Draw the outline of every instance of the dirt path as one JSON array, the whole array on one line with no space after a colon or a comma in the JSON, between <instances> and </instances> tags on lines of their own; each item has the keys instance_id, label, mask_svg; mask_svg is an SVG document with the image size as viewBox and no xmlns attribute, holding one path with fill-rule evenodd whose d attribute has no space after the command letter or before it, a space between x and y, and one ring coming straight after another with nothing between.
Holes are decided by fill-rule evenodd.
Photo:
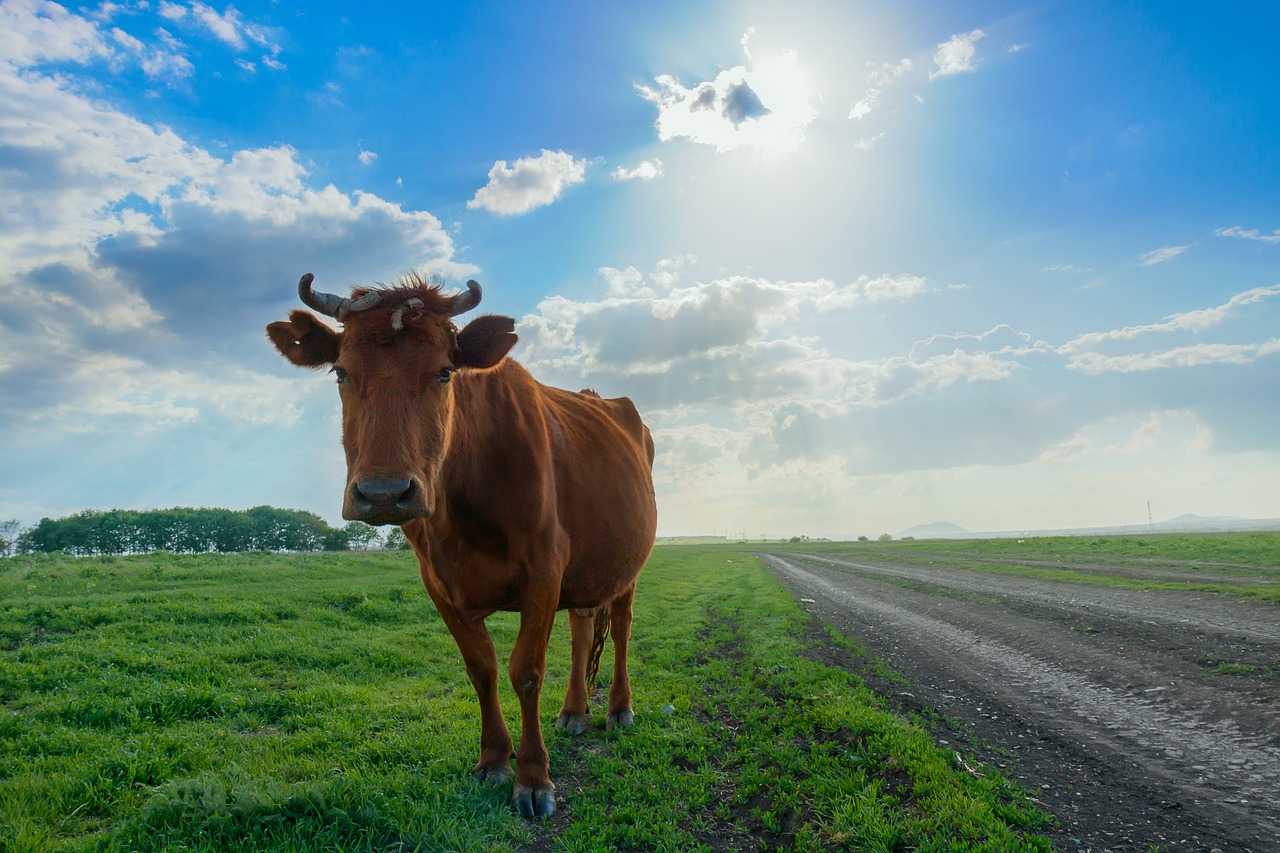
<instances>
[{"instance_id":1,"label":"dirt path","mask_svg":"<svg viewBox=\"0 0 1280 853\"><path fill-rule=\"evenodd\" d=\"M941 715L940 739L1015 778L1060 820L1051 834L1058 849L1077 851L1280 851L1280 607L1210 593L1116 589L967 570L799 555L758 555L810 611L907 677L907 687L884 679L875 685L905 709Z\"/></svg>"}]
</instances>

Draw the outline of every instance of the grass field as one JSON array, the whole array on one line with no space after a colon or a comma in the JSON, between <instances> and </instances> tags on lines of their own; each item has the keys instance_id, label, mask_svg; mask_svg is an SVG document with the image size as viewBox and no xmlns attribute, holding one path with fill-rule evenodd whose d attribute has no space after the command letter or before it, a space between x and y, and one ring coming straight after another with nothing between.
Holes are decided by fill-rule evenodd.
<instances>
[{"instance_id":1,"label":"grass field","mask_svg":"<svg viewBox=\"0 0 1280 853\"><path fill-rule=\"evenodd\" d=\"M754 559L724 547L659 547L640 581L632 650L636 725L626 732L605 732L598 702L591 731L572 739L550 726L563 695L568 653L567 625L556 626L542 711L561 808L553 822L536 825L513 816L509 790L472 781L478 738L477 704L454 645L420 586L409 554L189 556L157 555L120 558L23 557L0 561L0 851L251 850L694 850L698 849L1049 850L1036 831L1048 819L997 773L934 744L924 723L895 716L851 674L812 661L807 652L822 632ZM511 650L516 617L500 613L489 621L501 656ZM502 703L514 732L516 703L506 684Z\"/></svg>"},{"instance_id":2,"label":"grass field","mask_svg":"<svg viewBox=\"0 0 1280 853\"><path fill-rule=\"evenodd\" d=\"M830 542L768 543L752 550L789 551L906 563L928 564L941 569L949 565L968 569L1103 586L1211 592L1280 604L1280 533L1260 532L1231 534L1094 537L1031 537L1024 539L948 540L903 540L887 542ZM1178 568L1180 577L1174 581L1140 577L1142 569L1158 569L1163 566ZM1229 573L1235 580L1228 584L1221 579Z\"/></svg>"}]
</instances>

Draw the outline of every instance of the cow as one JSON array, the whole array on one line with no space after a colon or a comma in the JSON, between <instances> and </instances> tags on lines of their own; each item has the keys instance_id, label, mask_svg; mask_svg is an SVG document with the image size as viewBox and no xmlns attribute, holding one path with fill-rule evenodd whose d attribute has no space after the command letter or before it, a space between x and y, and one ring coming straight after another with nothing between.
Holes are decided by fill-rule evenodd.
<instances>
[{"instance_id":1,"label":"cow","mask_svg":"<svg viewBox=\"0 0 1280 853\"><path fill-rule=\"evenodd\" d=\"M303 304L343 324L340 332L302 309L266 327L271 343L295 366L330 369L338 384L347 470L342 517L375 525L400 525L419 562L422 583L459 648L479 702L481 728L476 777L499 784L511 781L514 809L529 819L550 817L557 807L538 712L555 612L569 610L572 670L556 726L576 735L587 728L589 690L606 636L612 634L615 661L605 726L628 727L634 722L626 657L636 580L654 545L657 511L652 479L654 444L633 403L626 398L603 399L592 391L572 392L543 385L507 354L517 341L512 317L480 315L459 330L452 319L478 305L482 288L473 280L462 293L446 296L439 285L412 273L391 287L354 287L349 298L312 290L313 275L305 274L297 289ZM497 656L484 620L495 611L519 611L519 628L507 671L520 703L521 735L517 753L499 707Z\"/></svg>"}]
</instances>

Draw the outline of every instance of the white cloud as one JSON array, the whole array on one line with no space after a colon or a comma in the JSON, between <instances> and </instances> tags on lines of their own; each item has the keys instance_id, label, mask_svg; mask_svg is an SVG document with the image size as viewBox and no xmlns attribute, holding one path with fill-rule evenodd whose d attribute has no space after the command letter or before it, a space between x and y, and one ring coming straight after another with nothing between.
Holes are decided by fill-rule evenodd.
<instances>
[{"instance_id":1,"label":"white cloud","mask_svg":"<svg viewBox=\"0 0 1280 853\"><path fill-rule=\"evenodd\" d=\"M938 44L933 59L937 68L930 75L930 79L975 71L973 63L976 50L976 42L984 37L985 33L980 28L967 33L953 35L948 41Z\"/></svg>"},{"instance_id":2,"label":"white cloud","mask_svg":"<svg viewBox=\"0 0 1280 853\"><path fill-rule=\"evenodd\" d=\"M634 267L629 267L623 270L609 267L602 267L596 272L607 283L609 297L618 297L645 296L647 297L656 296L655 292L644 284L644 276Z\"/></svg>"},{"instance_id":3,"label":"white cloud","mask_svg":"<svg viewBox=\"0 0 1280 853\"><path fill-rule=\"evenodd\" d=\"M1212 431L1198 422L1194 412L1187 410L1163 410L1150 413L1125 441L1107 448L1107 452L1120 453L1129 453L1146 451L1158 446L1169 437L1170 433L1185 431L1190 433L1190 440L1184 442L1185 452L1196 454L1207 452L1212 447Z\"/></svg>"},{"instance_id":4,"label":"white cloud","mask_svg":"<svg viewBox=\"0 0 1280 853\"><path fill-rule=\"evenodd\" d=\"M1019 332L1007 324L1000 324L979 335L964 333L937 334L913 344L909 354L912 359L919 360L950 352L968 352L993 353L997 355L1026 355L1033 352L1046 353L1051 351L1051 347L1043 341L1034 340L1028 333Z\"/></svg>"},{"instance_id":5,"label":"white cloud","mask_svg":"<svg viewBox=\"0 0 1280 853\"><path fill-rule=\"evenodd\" d=\"M1085 352L1109 341L1127 341L1152 333L1166 333L1180 331L1200 332L1220 324L1242 307L1252 305L1274 296L1280 296L1280 284L1267 287L1254 288L1235 295L1227 302L1211 308L1195 310L1167 316L1162 323L1126 327L1122 329L1082 334L1058 348L1059 353L1073 355Z\"/></svg>"},{"instance_id":6,"label":"white cloud","mask_svg":"<svg viewBox=\"0 0 1280 853\"><path fill-rule=\"evenodd\" d=\"M747 52L750 67L742 65L721 71L715 79L686 87L672 74L655 77L656 87L637 86L640 95L657 106L659 113L656 125L660 140L667 141L682 138L712 146L722 153L742 146L771 153L796 151L805 140L807 127L817 115L816 96L796 52L788 50L768 59L760 59Z\"/></svg>"},{"instance_id":7,"label":"white cloud","mask_svg":"<svg viewBox=\"0 0 1280 853\"><path fill-rule=\"evenodd\" d=\"M113 28L110 33L111 37L115 44L128 54L132 55L137 64L149 78L169 81L190 77L194 71L194 66L187 58L177 53L159 49L146 45L140 40L118 28Z\"/></svg>"},{"instance_id":8,"label":"white cloud","mask_svg":"<svg viewBox=\"0 0 1280 853\"><path fill-rule=\"evenodd\" d=\"M1257 229L1245 229L1238 225L1226 228L1220 228L1215 231L1215 236L1229 236L1271 244L1280 244L1280 229L1275 230L1268 234L1263 233Z\"/></svg>"},{"instance_id":9,"label":"white cloud","mask_svg":"<svg viewBox=\"0 0 1280 853\"><path fill-rule=\"evenodd\" d=\"M1109 356L1094 352L1079 353L1071 357L1069 367L1089 374L1142 372L1172 368L1187 368L1213 364L1246 365L1265 357L1280 353L1280 338L1274 338L1259 344L1241 344L1207 343L1191 345L1152 353L1139 353Z\"/></svg>"},{"instance_id":10,"label":"white cloud","mask_svg":"<svg viewBox=\"0 0 1280 853\"><path fill-rule=\"evenodd\" d=\"M217 39L238 50L244 49L246 45L242 32L244 27L240 14L234 7L228 6L225 12L220 14L202 2L191 3L192 18Z\"/></svg>"},{"instance_id":11,"label":"white cloud","mask_svg":"<svg viewBox=\"0 0 1280 853\"><path fill-rule=\"evenodd\" d=\"M1143 254L1139 259L1141 266L1148 267L1166 263L1187 251L1190 246L1178 246L1164 247Z\"/></svg>"},{"instance_id":12,"label":"white cloud","mask_svg":"<svg viewBox=\"0 0 1280 853\"><path fill-rule=\"evenodd\" d=\"M518 357L545 381L567 387L591 386L606 394L626 393L645 411L670 471L657 478L667 507L685 505L692 490L705 501L752 504L776 506L778 495L799 479L809 494L835 499L858 478L907 472L1062 461L1121 442L1139 442L1158 426L1143 413L1185 409L1176 444L1181 452L1203 452L1258 438L1231 424L1240 416L1221 409L1212 388L1196 392L1126 379L1159 368L1215 364L1248 370L1280 352L1280 340L1179 347L1134 356L1054 346L1006 323L975 333L960 331L929 335L902 352L848 354L838 336L810 334L816 328L857 328L892 306L948 292L915 275L862 276L840 285L828 279L789 281L726 275L689 284L629 267L599 270L608 294L595 301L548 298L518 323L523 341ZM1241 294L1226 306L1177 315L1141 330L1080 336L1074 344L1100 343L1169 328L1202 328L1277 293L1265 288ZM1102 442L1089 424L1140 415L1126 434ZM684 259L672 259L664 267L688 272Z\"/></svg>"},{"instance_id":13,"label":"white cloud","mask_svg":"<svg viewBox=\"0 0 1280 853\"><path fill-rule=\"evenodd\" d=\"M643 160L631 168L619 166L611 174L613 179L620 182L624 181L639 180L648 182L664 175L662 160Z\"/></svg>"},{"instance_id":14,"label":"white cloud","mask_svg":"<svg viewBox=\"0 0 1280 853\"><path fill-rule=\"evenodd\" d=\"M142 51L143 47L142 42L122 30L118 28L113 28L110 34L113 40L118 44L133 53L138 53Z\"/></svg>"},{"instance_id":15,"label":"white cloud","mask_svg":"<svg viewBox=\"0 0 1280 853\"><path fill-rule=\"evenodd\" d=\"M299 416L286 374L261 339L263 323L295 301L294 282L308 268L336 289L353 280L390 279L409 265L466 275L475 269L452 261L453 241L430 212L405 210L372 194L312 186L297 151L287 146L242 150L222 157L79 92L75 75L61 66L55 75L17 64L49 61L90 63L112 55L132 56L140 50L135 40L52 7L6 3L0 12L12 26L0 35L0 116L0 145L20 167L0 171L0 348L0 429L46 443L77 430L191 429L213 422L286 427Z\"/></svg>"},{"instance_id":16,"label":"white cloud","mask_svg":"<svg viewBox=\"0 0 1280 853\"><path fill-rule=\"evenodd\" d=\"M648 283L636 268L599 270L610 295L599 302L582 302L556 297L541 302L537 312L521 320L523 359L558 373L566 384L602 385L622 379L651 405L664 408L706 399L746 401L772 399L787 395L822 395L875 381L877 368L835 360L804 339L777 336L775 330L802 317L853 309L870 304L907 301L929 290L922 276L863 276L844 286L825 279L791 282L735 275L678 287L689 258L673 258L660 264Z\"/></svg>"},{"instance_id":17,"label":"white cloud","mask_svg":"<svg viewBox=\"0 0 1280 853\"><path fill-rule=\"evenodd\" d=\"M61 380L66 390L66 400L53 408L37 413L31 425L38 430L52 428L79 433L100 433L122 428L153 431L214 416L255 426L292 426L302 414L302 408L292 401L296 384L292 378L266 375L229 365L212 374L199 371L158 368L136 358L97 353L67 360Z\"/></svg>"},{"instance_id":18,"label":"white cloud","mask_svg":"<svg viewBox=\"0 0 1280 853\"><path fill-rule=\"evenodd\" d=\"M1091 453L1105 459L1108 466L1141 454L1164 450L1183 455L1196 456L1206 454L1214 447L1214 431L1203 422L1193 410L1160 408L1152 411L1137 410L1130 414L1110 416L1083 426L1069 439L1053 444L1037 457L1038 461L1076 460Z\"/></svg>"},{"instance_id":19,"label":"white cloud","mask_svg":"<svg viewBox=\"0 0 1280 853\"><path fill-rule=\"evenodd\" d=\"M512 167L504 160L497 161L490 171L488 184L480 189L467 204L470 209L481 208L504 215L521 214L538 207L550 204L559 198L568 187L585 182L586 160L574 158L566 152L543 149L538 157L520 158Z\"/></svg>"},{"instance_id":20,"label":"white cloud","mask_svg":"<svg viewBox=\"0 0 1280 853\"><path fill-rule=\"evenodd\" d=\"M861 137L853 143L853 147L860 151L870 151L881 141L885 138L887 132L883 132L870 137Z\"/></svg>"},{"instance_id":21,"label":"white cloud","mask_svg":"<svg viewBox=\"0 0 1280 853\"><path fill-rule=\"evenodd\" d=\"M101 31L95 23L70 12L58 4L41 0L0 3L0 60L21 67L30 67L46 62L88 62L94 59L109 59L112 54L112 49Z\"/></svg>"},{"instance_id":22,"label":"white cloud","mask_svg":"<svg viewBox=\"0 0 1280 853\"><path fill-rule=\"evenodd\" d=\"M207 34L237 52L245 51L251 43L266 50L261 63L275 70L283 70L284 65L278 61L281 34L278 29L245 19L238 9L229 5L220 13L212 7L198 0L187 5L162 0L157 10L159 16L174 24ZM251 72L256 70L256 64L241 59L236 62L244 70Z\"/></svg>"},{"instance_id":23,"label":"white cloud","mask_svg":"<svg viewBox=\"0 0 1280 853\"><path fill-rule=\"evenodd\" d=\"M370 166L378 159L378 154L374 152L361 149L358 155L358 160L362 166Z\"/></svg>"},{"instance_id":24,"label":"white cloud","mask_svg":"<svg viewBox=\"0 0 1280 853\"><path fill-rule=\"evenodd\" d=\"M1280 338L1271 337L1260 341L1201 341L1140 351L1116 352L1117 344L1131 343L1151 335L1167 336L1172 334L1199 335L1224 325L1229 320L1247 321L1249 307L1260 307L1264 301L1280 295L1280 284L1270 287L1256 288L1237 294L1225 303L1209 308L1190 311L1168 316L1163 322L1083 334L1057 348L1058 353L1067 357L1067 368L1089 375L1146 373L1151 371L1219 365L1247 366L1280 353Z\"/></svg>"},{"instance_id":25,"label":"white cloud","mask_svg":"<svg viewBox=\"0 0 1280 853\"><path fill-rule=\"evenodd\" d=\"M914 68L913 62L907 57L896 63L886 63L876 68L872 62L873 70L868 79L868 86L861 100L855 103L848 116L849 119L862 119L880 107L882 91Z\"/></svg>"},{"instance_id":26,"label":"white cloud","mask_svg":"<svg viewBox=\"0 0 1280 853\"><path fill-rule=\"evenodd\" d=\"M690 266L697 262L697 256L690 254L682 254L660 260L650 275L650 280L662 290L669 290L682 279Z\"/></svg>"},{"instance_id":27,"label":"white cloud","mask_svg":"<svg viewBox=\"0 0 1280 853\"><path fill-rule=\"evenodd\" d=\"M180 21L185 18L188 12L187 8L177 3L169 2L169 0L161 0L158 11L160 15L168 20L176 22Z\"/></svg>"}]
</instances>

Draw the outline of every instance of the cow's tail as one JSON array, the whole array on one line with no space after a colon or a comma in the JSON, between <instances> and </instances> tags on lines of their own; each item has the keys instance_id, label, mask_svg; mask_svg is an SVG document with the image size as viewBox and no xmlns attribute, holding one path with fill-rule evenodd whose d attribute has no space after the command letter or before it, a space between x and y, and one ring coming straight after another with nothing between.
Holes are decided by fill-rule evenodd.
<instances>
[{"instance_id":1,"label":"cow's tail","mask_svg":"<svg viewBox=\"0 0 1280 853\"><path fill-rule=\"evenodd\" d=\"M594 618L593 639L587 667L586 679L587 695L589 696L594 692L598 675L600 662L606 640L609 636L611 624L611 602L607 602L596 610Z\"/></svg>"}]
</instances>

